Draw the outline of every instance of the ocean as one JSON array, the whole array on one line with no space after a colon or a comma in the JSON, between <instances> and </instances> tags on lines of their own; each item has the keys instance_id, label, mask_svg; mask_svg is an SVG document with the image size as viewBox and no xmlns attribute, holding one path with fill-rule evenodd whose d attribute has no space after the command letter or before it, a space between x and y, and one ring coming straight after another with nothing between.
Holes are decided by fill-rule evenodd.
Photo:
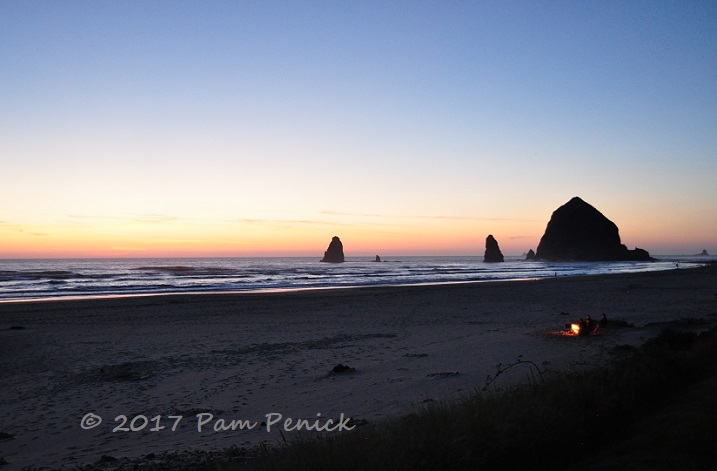
<instances>
[{"instance_id":1,"label":"ocean","mask_svg":"<svg viewBox=\"0 0 717 471\"><path fill-rule=\"evenodd\" d=\"M665 257L655 262L563 262L557 263L525 261L523 257L507 257L504 263L484 263L481 256L430 256L388 256L381 262L375 262L369 257L347 257L347 261L341 264L321 263L317 257L254 258L53 259L14 259L0 260L0 301L56 298L198 292L228 292L290 290L313 288L375 286L534 279L555 276L566 276L651 271L683 268L699 264L698 257Z\"/></svg>"}]
</instances>

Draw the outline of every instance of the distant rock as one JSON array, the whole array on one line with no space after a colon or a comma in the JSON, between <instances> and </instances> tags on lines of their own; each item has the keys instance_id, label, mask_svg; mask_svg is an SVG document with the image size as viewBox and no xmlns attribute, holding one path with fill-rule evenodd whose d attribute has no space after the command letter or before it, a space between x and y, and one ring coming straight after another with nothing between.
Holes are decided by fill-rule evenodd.
<instances>
[{"instance_id":1,"label":"distant rock","mask_svg":"<svg viewBox=\"0 0 717 471\"><path fill-rule=\"evenodd\" d=\"M497 242L495 238L490 234L486 239L486 248L484 256L484 262L487 262L491 263L496 262L504 262L504 257L500 250Z\"/></svg>"},{"instance_id":2,"label":"distant rock","mask_svg":"<svg viewBox=\"0 0 717 471\"><path fill-rule=\"evenodd\" d=\"M321 262L337 263L341 263L345 261L342 242L340 240L338 236L334 236L331 241L328 248L325 252L324 256Z\"/></svg>"},{"instance_id":3,"label":"distant rock","mask_svg":"<svg viewBox=\"0 0 717 471\"><path fill-rule=\"evenodd\" d=\"M526 260L534 260L536 259L536 255L534 251L531 248L526 255L525 261Z\"/></svg>"},{"instance_id":4,"label":"distant rock","mask_svg":"<svg viewBox=\"0 0 717 471\"><path fill-rule=\"evenodd\" d=\"M574 197L567 203L554 211L538 246L535 258L540 260L561 261L646 261L652 260L648 252L642 249L628 250L626 246L621 244L618 227L595 208L578 197Z\"/></svg>"},{"instance_id":5,"label":"distant rock","mask_svg":"<svg viewBox=\"0 0 717 471\"><path fill-rule=\"evenodd\" d=\"M628 256L626 260L631 261L654 261L655 259L650 256L649 252L643 249L637 247L632 250L627 250ZM624 245L621 247L625 247Z\"/></svg>"},{"instance_id":6,"label":"distant rock","mask_svg":"<svg viewBox=\"0 0 717 471\"><path fill-rule=\"evenodd\" d=\"M707 256L709 255L707 251L705 250L707 249L702 249L704 250L700 253L695 255L698 256Z\"/></svg>"},{"instance_id":7,"label":"distant rock","mask_svg":"<svg viewBox=\"0 0 717 471\"><path fill-rule=\"evenodd\" d=\"M374 262L381 262L381 257L380 259L379 255L376 255Z\"/></svg>"}]
</instances>

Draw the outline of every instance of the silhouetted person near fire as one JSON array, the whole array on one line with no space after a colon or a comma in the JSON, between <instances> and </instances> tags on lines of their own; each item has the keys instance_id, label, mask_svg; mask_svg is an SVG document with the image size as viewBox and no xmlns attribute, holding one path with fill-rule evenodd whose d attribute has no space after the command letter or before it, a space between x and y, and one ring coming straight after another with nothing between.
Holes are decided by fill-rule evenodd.
<instances>
[{"instance_id":1,"label":"silhouetted person near fire","mask_svg":"<svg viewBox=\"0 0 717 471\"><path fill-rule=\"evenodd\" d=\"M581 318L580 317L578 324L579 328L578 335L587 335L589 334L588 325L587 321Z\"/></svg>"},{"instance_id":2,"label":"silhouetted person near fire","mask_svg":"<svg viewBox=\"0 0 717 471\"><path fill-rule=\"evenodd\" d=\"M595 331L596 324L591 318L589 314L586 318L586 323L589 334Z\"/></svg>"},{"instance_id":3,"label":"silhouetted person near fire","mask_svg":"<svg viewBox=\"0 0 717 471\"><path fill-rule=\"evenodd\" d=\"M601 328L606 326L608 322L606 315L603 313L601 316L601 317L598 324Z\"/></svg>"}]
</instances>

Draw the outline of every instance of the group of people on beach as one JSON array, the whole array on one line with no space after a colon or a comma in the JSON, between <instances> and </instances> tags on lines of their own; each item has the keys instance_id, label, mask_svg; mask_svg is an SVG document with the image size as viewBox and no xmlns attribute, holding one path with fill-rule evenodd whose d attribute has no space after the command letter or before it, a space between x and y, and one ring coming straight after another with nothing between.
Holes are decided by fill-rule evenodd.
<instances>
[{"instance_id":1,"label":"group of people on beach","mask_svg":"<svg viewBox=\"0 0 717 471\"><path fill-rule=\"evenodd\" d=\"M606 315L603 313L599 321L595 322L589 314L585 319L580 318L578 322L579 329L578 331L578 335L588 335L597 332L599 328L605 327L608 323Z\"/></svg>"}]
</instances>

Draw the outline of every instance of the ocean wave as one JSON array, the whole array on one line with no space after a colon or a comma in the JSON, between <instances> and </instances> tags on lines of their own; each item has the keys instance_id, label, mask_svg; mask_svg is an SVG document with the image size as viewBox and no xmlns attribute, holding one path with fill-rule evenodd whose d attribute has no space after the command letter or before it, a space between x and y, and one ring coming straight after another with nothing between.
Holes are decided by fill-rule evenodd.
<instances>
[{"instance_id":1,"label":"ocean wave","mask_svg":"<svg viewBox=\"0 0 717 471\"><path fill-rule=\"evenodd\" d=\"M231 276L239 273L236 269L220 267L202 267L180 266L145 266L136 268L132 270L148 272L167 273L177 276Z\"/></svg>"},{"instance_id":2,"label":"ocean wave","mask_svg":"<svg viewBox=\"0 0 717 471\"><path fill-rule=\"evenodd\" d=\"M61 270L35 270L13 271L9 271L0 271L0 281L27 280L50 279L65 279L79 276L79 275L71 271Z\"/></svg>"},{"instance_id":3,"label":"ocean wave","mask_svg":"<svg viewBox=\"0 0 717 471\"><path fill-rule=\"evenodd\" d=\"M346 263L334 265L320 264L316 258L204 259L48 260L4 260L0 272L0 299L21 299L57 296L184 292L196 291L206 292L348 286L395 285L405 284L504 280L652 270L675 268L674 262L634 263L562 263L526 262L518 258L499 264L484 264L481 257L402 257L389 263L374 263L370 260L350 260Z\"/></svg>"}]
</instances>

